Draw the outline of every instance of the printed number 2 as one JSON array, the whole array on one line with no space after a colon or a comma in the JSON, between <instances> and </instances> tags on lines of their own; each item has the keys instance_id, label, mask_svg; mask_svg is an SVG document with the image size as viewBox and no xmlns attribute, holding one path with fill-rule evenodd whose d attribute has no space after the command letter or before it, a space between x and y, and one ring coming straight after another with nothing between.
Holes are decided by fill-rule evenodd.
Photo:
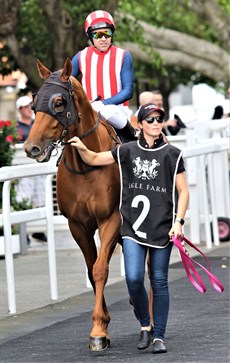
<instances>
[{"instance_id":1,"label":"printed number 2","mask_svg":"<svg viewBox=\"0 0 230 363\"><path fill-rule=\"evenodd\" d=\"M135 232L139 237L147 239L147 234L144 232L138 231L138 229L146 217L150 209L150 202L148 198L146 196L142 195L137 195L133 200L131 206L135 208L137 208L139 203L142 202L143 204L143 208L139 216L132 226Z\"/></svg>"}]
</instances>

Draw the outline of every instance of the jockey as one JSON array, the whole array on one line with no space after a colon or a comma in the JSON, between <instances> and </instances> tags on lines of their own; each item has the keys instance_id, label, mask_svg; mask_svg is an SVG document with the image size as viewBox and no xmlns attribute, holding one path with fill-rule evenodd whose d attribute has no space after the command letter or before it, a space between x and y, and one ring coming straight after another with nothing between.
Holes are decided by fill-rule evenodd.
<instances>
[{"instance_id":1,"label":"jockey","mask_svg":"<svg viewBox=\"0 0 230 363\"><path fill-rule=\"evenodd\" d=\"M131 125L129 121L130 115L129 113L128 100L132 98L133 92L133 63L131 55L129 52L113 45L113 34L115 30L115 24L112 16L106 11L98 10L89 14L85 21L85 32L92 44L76 54L72 59L73 71L72 73L75 78L81 74L81 83L95 111L100 112L102 116L117 130L121 130L121 134L130 140L134 140L136 131Z\"/></svg>"}]
</instances>

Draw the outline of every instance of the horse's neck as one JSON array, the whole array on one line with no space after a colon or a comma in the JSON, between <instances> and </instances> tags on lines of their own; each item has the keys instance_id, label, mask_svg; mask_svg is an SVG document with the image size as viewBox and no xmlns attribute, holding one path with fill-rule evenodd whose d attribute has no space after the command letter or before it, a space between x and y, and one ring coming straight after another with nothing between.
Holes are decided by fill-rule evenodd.
<instances>
[{"instance_id":1,"label":"horse's neck","mask_svg":"<svg viewBox=\"0 0 230 363\"><path fill-rule=\"evenodd\" d=\"M90 149L98 152L99 151L110 150L116 144L113 140L116 136L116 135L113 129L110 125L105 126L107 122L102 120L103 119L98 119L98 115L93 109L88 99L86 94L81 85L76 79L72 79L74 87L74 95L77 112L78 122L76 130L71 129L71 137L76 136L82 138L82 142ZM112 139L111 134L114 134Z\"/></svg>"}]
</instances>

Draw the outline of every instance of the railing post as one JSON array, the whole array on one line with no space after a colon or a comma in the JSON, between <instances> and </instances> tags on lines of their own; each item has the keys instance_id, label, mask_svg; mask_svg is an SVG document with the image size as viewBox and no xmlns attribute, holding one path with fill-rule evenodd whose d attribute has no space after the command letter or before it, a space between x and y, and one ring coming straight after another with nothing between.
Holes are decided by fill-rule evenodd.
<instances>
[{"instance_id":1,"label":"railing post","mask_svg":"<svg viewBox=\"0 0 230 363\"><path fill-rule=\"evenodd\" d=\"M218 223L217 218L218 218L217 214L217 210L215 192L216 194L215 185L215 178L214 171L213 158L213 154L209 154L208 157L208 182L209 188L210 194L209 192L210 198L211 211L212 219L212 233L213 237L214 245L217 246L220 244L219 238Z\"/></svg>"},{"instance_id":2,"label":"railing post","mask_svg":"<svg viewBox=\"0 0 230 363\"><path fill-rule=\"evenodd\" d=\"M2 205L4 213L3 214L4 241L5 249L6 276L7 283L8 305L8 310L10 314L16 313L16 303L15 292L14 269L13 259L12 246L12 229L10 219L10 192L11 180L4 181L2 192Z\"/></svg>"},{"instance_id":3,"label":"railing post","mask_svg":"<svg viewBox=\"0 0 230 363\"><path fill-rule=\"evenodd\" d=\"M46 208L47 234L48 248L49 270L50 280L51 300L58 300L57 277L56 263L55 240L54 236L53 217L53 206L52 183L52 179L53 175L47 175L46 180L46 201L45 199Z\"/></svg>"},{"instance_id":4,"label":"railing post","mask_svg":"<svg viewBox=\"0 0 230 363\"><path fill-rule=\"evenodd\" d=\"M205 228L205 234L206 244L207 248L211 248L212 246L211 232L210 223L210 216L208 203L207 182L206 174L206 170L205 155L204 157L203 155L199 157L200 168L199 169L201 183L200 188L200 205L202 209L203 213Z\"/></svg>"},{"instance_id":5,"label":"railing post","mask_svg":"<svg viewBox=\"0 0 230 363\"><path fill-rule=\"evenodd\" d=\"M199 216L199 207L198 184L198 178L197 167L198 169L197 157L186 158L186 172L189 189L190 196L189 200L190 220L190 236L191 240L196 242L198 245L200 242L200 232L199 227L200 223ZM196 133L192 130L187 130L186 134L187 138L187 146L189 147L195 145L196 141Z\"/></svg>"}]
</instances>

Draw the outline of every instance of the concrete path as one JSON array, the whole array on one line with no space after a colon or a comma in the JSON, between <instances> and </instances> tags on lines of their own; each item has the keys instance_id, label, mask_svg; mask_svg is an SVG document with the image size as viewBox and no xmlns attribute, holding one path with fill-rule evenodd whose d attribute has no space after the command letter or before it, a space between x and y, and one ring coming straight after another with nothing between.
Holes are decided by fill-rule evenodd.
<instances>
[{"instance_id":1,"label":"concrete path","mask_svg":"<svg viewBox=\"0 0 230 363\"><path fill-rule=\"evenodd\" d=\"M47 248L45 244L37 244L34 240L26 255L14 257L15 270L17 314L11 315L7 314L6 288L4 280L4 260L0 260L1 284L0 345L0 362L32 362L60 362L64 363L75 362L99 362L159 362L192 363L198 362L207 363L211 362L226 363L230 362L229 340L230 336L229 331L230 324L229 311L229 243L221 243L220 247L207 251L203 245L202 250L207 253L211 263L212 272L221 280L225 287L224 294L218 294L211 286L205 275L201 272L207 287L207 292L202 295L190 284L180 261L177 249L173 250L169 272L171 304L166 339L168 354L159 355L152 355L150 346L147 350L141 352L136 349L136 345L139 333L139 325L128 302L127 288L124 279L120 274L120 254L119 249L113 256L110 267L110 278L105 290L105 295L111 316L109 328L111 339L111 348L103 352L93 353L88 349L88 339L92 323L91 316L94 303L94 296L92 290L86 287L85 278L85 268L81 253L69 236L63 232L57 236L57 259L59 299L55 302L49 302L49 286ZM198 261L202 260L197 256Z\"/></svg>"}]
</instances>

